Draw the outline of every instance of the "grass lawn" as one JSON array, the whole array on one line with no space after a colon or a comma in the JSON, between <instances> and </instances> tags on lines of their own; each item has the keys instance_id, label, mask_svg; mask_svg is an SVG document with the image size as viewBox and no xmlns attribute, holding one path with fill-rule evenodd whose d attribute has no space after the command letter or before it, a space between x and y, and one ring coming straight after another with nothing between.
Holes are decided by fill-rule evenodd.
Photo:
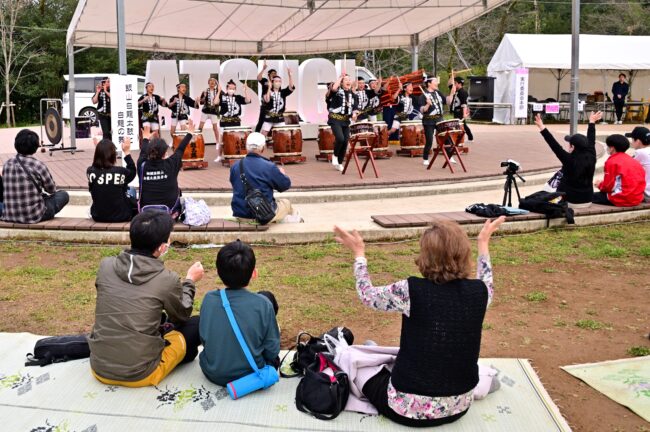
<instances>
[{"instance_id":1,"label":"grass lawn","mask_svg":"<svg viewBox=\"0 0 650 432\"><path fill-rule=\"evenodd\" d=\"M650 270L650 221L606 227L578 228L499 238L494 239L491 249L495 280L495 298L485 318L482 345L482 357L521 357L531 359L545 385L574 429L578 431L649 431L648 425L642 419L560 370L561 365L605 360L649 354L650 342L644 335L650 331ZM267 289L274 292L280 304L279 322L283 332L283 347L289 346L300 329L318 333L337 325L351 327L358 343L370 338L383 345L399 344L400 315L372 311L361 304L356 294L349 253L332 243L310 245L279 247L255 246L260 277L251 284L251 290ZM0 250L0 331L45 334L62 334L88 331L92 328L95 299L94 277L100 259L120 253L121 247L101 247L36 243L1 242ZM374 284L386 284L418 273L413 260L419 248L417 240L393 244L371 244L367 249L370 271ZM196 313L206 292L221 286L214 265L217 249L172 249L165 258L167 266L183 275L192 262L202 261L207 275L197 286Z\"/></svg>"}]
</instances>

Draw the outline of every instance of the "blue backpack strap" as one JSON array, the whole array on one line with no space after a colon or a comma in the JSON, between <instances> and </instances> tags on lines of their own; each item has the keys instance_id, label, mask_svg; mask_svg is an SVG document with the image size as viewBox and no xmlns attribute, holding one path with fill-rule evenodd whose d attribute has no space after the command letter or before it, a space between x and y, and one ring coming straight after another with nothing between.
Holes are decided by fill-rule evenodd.
<instances>
[{"instance_id":1,"label":"blue backpack strap","mask_svg":"<svg viewBox=\"0 0 650 432\"><path fill-rule=\"evenodd\" d=\"M259 374L260 371L255 362L243 336L238 325L234 316L229 302L227 298L226 289L221 289L220 294L223 308L224 308L228 317L230 324L241 347L249 363L253 370Z\"/></svg>"}]
</instances>

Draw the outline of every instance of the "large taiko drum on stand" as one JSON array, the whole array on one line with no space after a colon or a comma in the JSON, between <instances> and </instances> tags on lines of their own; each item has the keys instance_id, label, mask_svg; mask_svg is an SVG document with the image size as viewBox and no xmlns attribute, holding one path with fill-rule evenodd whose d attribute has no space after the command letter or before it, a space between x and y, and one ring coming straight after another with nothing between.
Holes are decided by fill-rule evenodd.
<instances>
[{"instance_id":1,"label":"large taiko drum on stand","mask_svg":"<svg viewBox=\"0 0 650 432\"><path fill-rule=\"evenodd\" d=\"M421 121L403 121L400 125L400 149L396 152L400 155L413 157L422 155L425 144L425 140L424 129Z\"/></svg>"},{"instance_id":2,"label":"large taiko drum on stand","mask_svg":"<svg viewBox=\"0 0 650 432\"><path fill-rule=\"evenodd\" d=\"M252 131L252 129L248 127L225 127L223 130L223 153L222 164L226 166L230 166L239 159L245 157L247 153L246 146L246 140L248 136Z\"/></svg>"},{"instance_id":3,"label":"large taiko drum on stand","mask_svg":"<svg viewBox=\"0 0 650 432\"><path fill-rule=\"evenodd\" d=\"M319 160L330 161L333 155L335 143L335 137L330 126L328 125L319 125L318 141L319 154L316 155L316 159Z\"/></svg>"},{"instance_id":4,"label":"large taiko drum on stand","mask_svg":"<svg viewBox=\"0 0 650 432\"><path fill-rule=\"evenodd\" d=\"M370 135L374 136L375 134L374 128L372 123L366 122L355 123L350 125L350 137Z\"/></svg>"},{"instance_id":5,"label":"large taiko drum on stand","mask_svg":"<svg viewBox=\"0 0 650 432\"><path fill-rule=\"evenodd\" d=\"M451 138L460 152L467 153L468 147L463 146L465 135L465 131L463 123L460 119L453 119L451 120L438 122L436 125L436 141L441 142L448 141L449 136Z\"/></svg>"},{"instance_id":6,"label":"large taiko drum on stand","mask_svg":"<svg viewBox=\"0 0 650 432\"><path fill-rule=\"evenodd\" d=\"M208 164L204 159L205 155L205 144L203 136L201 133L193 133L193 139L187 146L184 151L182 158L182 169L203 169L207 168ZM188 132L183 131L177 131L173 137L173 145L174 152Z\"/></svg>"},{"instance_id":7,"label":"large taiko drum on stand","mask_svg":"<svg viewBox=\"0 0 650 432\"><path fill-rule=\"evenodd\" d=\"M302 133L300 127L297 125L291 125L287 126L281 126L273 127L272 131L273 145L273 150L274 156L270 159L275 162L283 164L288 163L301 163L306 161L306 157L302 156Z\"/></svg>"},{"instance_id":8,"label":"large taiko drum on stand","mask_svg":"<svg viewBox=\"0 0 650 432\"><path fill-rule=\"evenodd\" d=\"M388 131L388 127L386 123L382 121L383 122L376 122L372 123L375 135L375 139L372 141L372 145L375 158L390 158L393 154L389 149Z\"/></svg>"}]
</instances>

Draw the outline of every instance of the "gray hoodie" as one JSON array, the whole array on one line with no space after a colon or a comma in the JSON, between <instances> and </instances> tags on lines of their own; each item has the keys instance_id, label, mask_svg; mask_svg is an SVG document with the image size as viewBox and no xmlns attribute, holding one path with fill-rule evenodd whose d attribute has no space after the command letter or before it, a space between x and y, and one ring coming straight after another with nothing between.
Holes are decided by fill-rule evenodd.
<instances>
[{"instance_id":1,"label":"gray hoodie","mask_svg":"<svg viewBox=\"0 0 650 432\"><path fill-rule=\"evenodd\" d=\"M195 291L194 282L188 279L182 282L176 273L165 269L162 261L152 256L147 256L124 250L116 257L105 258L101 261L96 279L97 296L94 327L89 337L91 367L96 374L103 378L124 381L138 381L150 375L158 366L165 343L159 331L159 327L162 313L164 309L172 323L181 324L191 316Z\"/></svg>"}]
</instances>

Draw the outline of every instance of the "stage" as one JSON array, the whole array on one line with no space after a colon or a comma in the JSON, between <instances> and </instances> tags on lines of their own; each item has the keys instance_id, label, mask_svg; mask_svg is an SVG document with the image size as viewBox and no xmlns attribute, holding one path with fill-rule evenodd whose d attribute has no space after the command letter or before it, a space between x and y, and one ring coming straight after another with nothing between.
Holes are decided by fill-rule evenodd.
<instances>
[{"instance_id":1,"label":"stage","mask_svg":"<svg viewBox=\"0 0 650 432\"><path fill-rule=\"evenodd\" d=\"M333 169L330 164L315 159L318 149L316 140L306 140L303 144L303 155L307 157L307 163L284 165L285 170L292 180L292 191L369 188L449 183L501 176L503 171L499 163L511 158L521 164L521 174L553 170L561 165L543 140L536 127L470 124L475 136L475 142L468 145L469 153L462 156L468 172L463 172L460 164L454 165L454 175L448 168L442 169L443 159L439 156L431 170L426 170L421 157L412 158L397 156L387 159L380 159L375 162L380 176L375 178L371 167L367 168L363 179L360 179L352 160L345 175ZM87 190L86 169L92 164L93 150L92 140L79 140L78 148L86 151L73 154L66 152L43 153L39 152L34 156L47 164L59 188L67 190ZM179 176L179 184L184 191L219 192L230 191L229 169L213 161L216 155L215 145L206 145L207 170L183 170ZM0 163L15 155L13 140L18 129L1 131ZM550 129L560 142L564 135L567 125L551 125ZM266 149L265 156L272 156L272 149ZM137 160L137 151L132 154ZM391 150L396 150L397 146L391 146Z\"/></svg>"}]
</instances>

